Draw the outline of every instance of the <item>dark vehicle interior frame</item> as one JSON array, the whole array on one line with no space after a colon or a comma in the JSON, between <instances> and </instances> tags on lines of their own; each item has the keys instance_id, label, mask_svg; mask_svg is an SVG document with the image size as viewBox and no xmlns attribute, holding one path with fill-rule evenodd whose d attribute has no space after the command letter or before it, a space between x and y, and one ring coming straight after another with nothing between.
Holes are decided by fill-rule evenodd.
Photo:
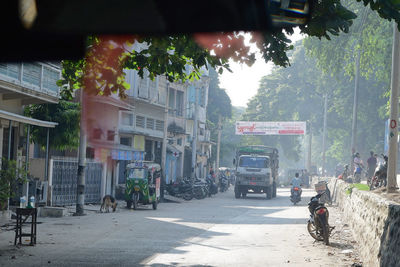
<instances>
[{"instance_id":1,"label":"dark vehicle interior frame","mask_svg":"<svg viewBox=\"0 0 400 267\"><path fill-rule=\"evenodd\" d=\"M293 24L293 19L307 20L311 12L302 12L311 0L204 0L200 2L183 0L84 0L15 0L2 3L0 20L1 24L0 32L3 37L0 47L0 61L5 62L15 61L44 60L79 59L84 56L86 45L86 36L93 34L122 34L169 35L211 32L254 31L267 32L277 28ZM279 23L274 23L275 18L279 18ZM25 20L30 20L28 28Z\"/></svg>"}]
</instances>

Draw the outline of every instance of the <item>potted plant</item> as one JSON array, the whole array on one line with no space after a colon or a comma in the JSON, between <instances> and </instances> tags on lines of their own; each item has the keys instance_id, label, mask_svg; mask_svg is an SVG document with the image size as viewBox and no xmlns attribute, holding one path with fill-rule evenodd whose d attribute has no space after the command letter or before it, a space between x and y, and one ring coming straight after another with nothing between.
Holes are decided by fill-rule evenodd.
<instances>
[{"instance_id":1,"label":"potted plant","mask_svg":"<svg viewBox=\"0 0 400 267\"><path fill-rule=\"evenodd\" d=\"M26 176L27 178L27 173L24 168L18 168L15 160L10 160L2 158L1 164L0 177L0 211L3 211L7 209L8 203L9 198L14 197L17 191L18 185L27 181Z\"/></svg>"}]
</instances>

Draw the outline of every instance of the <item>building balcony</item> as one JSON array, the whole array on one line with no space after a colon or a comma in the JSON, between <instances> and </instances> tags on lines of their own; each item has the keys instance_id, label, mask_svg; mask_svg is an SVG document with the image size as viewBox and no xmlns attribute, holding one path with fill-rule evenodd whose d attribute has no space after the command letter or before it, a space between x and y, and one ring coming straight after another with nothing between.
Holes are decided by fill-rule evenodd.
<instances>
[{"instance_id":1,"label":"building balcony","mask_svg":"<svg viewBox=\"0 0 400 267\"><path fill-rule=\"evenodd\" d=\"M2 96L3 101L8 100L21 99L23 105L48 102L57 103L59 98L59 87L56 85L61 76L61 70L57 65L49 63L35 62L30 62L28 63L0 63L0 93Z\"/></svg>"},{"instance_id":2,"label":"building balcony","mask_svg":"<svg viewBox=\"0 0 400 267\"><path fill-rule=\"evenodd\" d=\"M202 131L203 133L203 135L199 134L198 137L198 141L202 143L210 143L211 139L210 138L210 132L209 130L199 129L204 131Z\"/></svg>"}]
</instances>

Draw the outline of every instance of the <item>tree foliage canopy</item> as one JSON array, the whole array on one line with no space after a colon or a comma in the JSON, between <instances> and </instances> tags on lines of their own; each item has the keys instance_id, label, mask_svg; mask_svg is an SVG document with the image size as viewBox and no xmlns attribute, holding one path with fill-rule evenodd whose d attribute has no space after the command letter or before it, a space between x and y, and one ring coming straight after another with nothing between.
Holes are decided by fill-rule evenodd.
<instances>
[{"instance_id":1,"label":"tree foliage canopy","mask_svg":"<svg viewBox=\"0 0 400 267\"><path fill-rule=\"evenodd\" d=\"M73 149L77 148L79 143L79 137L80 107L79 103L69 101L67 97L63 95L58 104L36 104L25 107L25 115L41 120L56 122L59 124L54 128L50 128L50 137L49 144L51 148L60 150ZM47 128L41 127L31 126L31 136L32 142L36 143L42 146L45 146L47 141Z\"/></svg>"},{"instance_id":2,"label":"tree foliage canopy","mask_svg":"<svg viewBox=\"0 0 400 267\"><path fill-rule=\"evenodd\" d=\"M348 158L351 134L351 126L352 118L348 115L352 113L354 81L342 71L333 76L325 74L316 64L317 59L309 56L300 41L295 47L295 51L291 57L292 65L286 68L276 67L270 75L263 77L256 95L250 101L242 119L252 121L309 121L316 141L313 148L317 153L321 153L321 139L317 137L321 135L323 123L323 111L324 95L328 93L328 112L327 161L332 167L338 162L346 162ZM381 151L384 132L384 113L376 112L386 105L385 87L372 76L370 81L363 76L360 80L360 91L357 140L359 152L365 156L370 150ZM255 144L261 143L271 145L279 145L287 158L296 161L300 158L303 152L304 138L292 136L264 136L262 137L246 137L244 142ZM313 154L313 161L319 163L322 154Z\"/></svg>"},{"instance_id":3,"label":"tree foliage canopy","mask_svg":"<svg viewBox=\"0 0 400 267\"><path fill-rule=\"evenodd\" d=\"M209 76L210 80L208 94L207 117L207 126L211 133L211 140L217 143L218 130L218 126L219 116L221 116L222 123L223 123L231 119L232 115L232 106L231 101L228 95L224 89L220 88L218 74L213 68L209 68ZM211 161L216 161L216 146L211 147L213 150L211 154ZM221 141L221 153L220 158L223 158L223 151L226 150L225 147L226 145L224 141Z\"/></svg>"},{"instance_id":4,"label":"tree foliage canopy","mask_svg":"<svg viewBox=\"0 0 400 267\"><path fill-rule=\"evenodd\" d=\"M355 62L359 52L360 54L360 67L361 75L368 79L372 77L378 81L386 83L390 78L392 34L392 25L389 21L381 19L378 14L365 7L360 3L355 2L351 0L345 0L344 2L347 8L354 10L358 17L354 22L354 24L349 33L345 35L332 37L332 42L325 40L319 40L315 38L306 38L305 45L309 54L317 59L318 66L322 68L324 72L335 75L345 70L347 76L354 77Z\"/></svg>"}]
</instances>

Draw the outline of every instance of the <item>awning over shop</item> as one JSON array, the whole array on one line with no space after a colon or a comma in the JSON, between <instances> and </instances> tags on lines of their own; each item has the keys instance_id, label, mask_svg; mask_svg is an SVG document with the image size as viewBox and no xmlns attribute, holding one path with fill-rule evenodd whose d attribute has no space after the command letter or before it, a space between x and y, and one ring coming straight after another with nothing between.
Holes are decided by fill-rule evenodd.
<instances>
[{"instance_id":1,"label":"awning over shop","mask_svg":"<svg viewBox=\"0 0 400 267\"><path fill-rule=\"evenodd\" d=\"M117 160L138 161L144 161L144 152L142 151L132 151L115 149L111 151L111 155L112 159Z\"/></svg>"},{"instance_id":2,"label":"awning over shop","mask_svg":"<svg viewBox=\"0 0 400 267\"><path fill-rule=\"evenodd\" d=\"M44 121L35 119L21 115L10 112L4 111L5 110L0 110L0 118L2 118L7 120L14 121L27 124L32 125L49 128L54 128L59 123Z\"/></svg>"}]
</instances>

